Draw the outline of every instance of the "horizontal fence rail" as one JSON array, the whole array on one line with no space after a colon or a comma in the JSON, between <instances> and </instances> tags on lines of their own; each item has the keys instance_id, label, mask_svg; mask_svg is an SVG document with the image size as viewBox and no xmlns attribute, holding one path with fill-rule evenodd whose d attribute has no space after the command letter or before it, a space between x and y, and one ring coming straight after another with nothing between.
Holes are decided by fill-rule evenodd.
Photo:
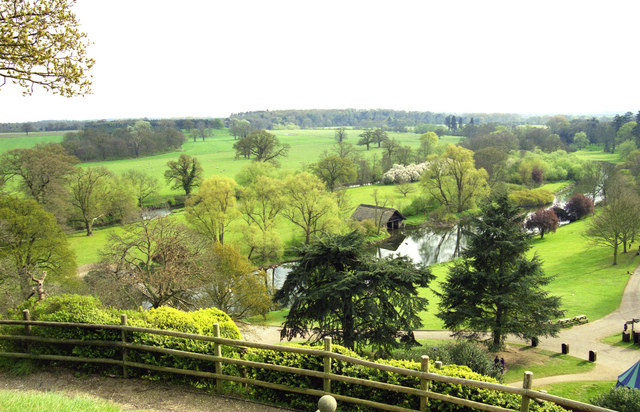
<instances>
[{"instance_id":1,"label":"horizontal fence rail","mask_svg":"<svg viewBox=\"0 0 640 412\"><path fill-rule=\"evenodd\" d=\"M530 400L549 401L568 408L588 412L615 412L608 409L548 394L531 389L531 372L526 372L522 388L441 375L428 371L428 357L423 357L422 371L401 368L346 356L331 351L331 339L326 337L324 350L276 345L222 338L218 324L214 324L214 336L209 336L166 330L128 326L126 315L122 315L122 325L112 325L21 320L0 320L0 325L24 326L24 335L0 335L0 341L23 341L28 352L0 352L1 357L70 362L106 364L122 366L123 376L127 377L127 368L135 368L196 377L216 379L216 392L222 392L222 384L224 380L300 394L315 396L332 395L336 400L394 412L407 412L416 410L333 393L331 389L331 381L353 384L417 396L420 400L420 411L428 410L428 403L430 399L446 402L490 412L513 412L513 410L434 392L430 388L430 383L434 381L467 386L514 394L522 397L520 412L528 412ZM245 350L251 348L294 353L323 358L323 372L288 366L224 357L221 352L222 345ZM252 368L256 368L322 379L322 389L301 388L223 373L223 364L231 364ZM333 360L421 379L420 389L331 373L331 364ZM127 334L133 332L214 343L214 355L179 350L127 342ZM122 355L121 359L54 355L29 353L28 348L30 343L107 347L119 349ZM212 362L215 372L199 371L140 363L127 360L131 350L176 356ZM49 338L32 335L32 326L66 328L79 328L119 332L120 340L94 340ZM25 319L29 319L29 313L25 311Z\"/></svg>"}]
</instances>

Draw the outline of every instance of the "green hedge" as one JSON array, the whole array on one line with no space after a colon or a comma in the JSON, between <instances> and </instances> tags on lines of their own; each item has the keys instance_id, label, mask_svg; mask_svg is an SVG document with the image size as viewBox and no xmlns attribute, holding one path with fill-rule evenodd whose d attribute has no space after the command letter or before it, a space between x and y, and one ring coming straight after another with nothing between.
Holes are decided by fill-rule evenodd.
<instances>
[{"instance_id":1,"label":"green hedge","mask_svg":"<svg viewBox=\"0 0 640 412\"><path fill-rule=\"evenodd\" d=\"M63 295L50 298L38 304L31 302L24 306L30 309L33 320L86 323L119 324L121 313L127 313L129 325L208 335L213 335L212 324L220 323L222 337L241 340L241 335L233 321L224 313L216 309L205 309L192 312L184 312L166 307L144 311L120 311L103 307L97 299L89 296ZM223 346L223 356L251 361L323 371L323 358L285 352L253 349L245 351ZM225 363L223 369L225 374L239 376L301 388L322 389L322 379L255 368L245 368ZM520 396L465 386L434 382L432 386L434 391L480 402L515 409L519 408ZM334 393L416 409L419 405L419 397L334 381L331 388ZM332 361L332 372L341 375L418 388L420 379L363 367L336 360ZM208 354L214 354L213 343L136 332L127 334L128 341L135 343ZM88 346L32 343L28 349L33 353L51 354L97 358L121 358L120 349ZM169 367L214 372L213 362L131 350L128 357L131 361ZM306 410L315 410L318 398L255 386L248 395L255 400ZM120 331L97 331L89 329L45 327L33 326L32 333L39 336L70 339L121 340ZM215 383L213 379L179 376L133 368L129 370L130 376L185 382L195 386L211 388ZM466 366L446 365L439 373L450 376L497 383L496 379L473 372ZM87 364L55 362L69 367L97 373L121 374L121 367ZM431 399L432 410L445 411L466 411L470 409ZM378 360L379 363L416 370L421 369L418 362L398 360ZM548 412L565 411L554 404L540 404L533 402L531 410ZM23 344L0 340L4 351L23 351ZM371 409L341 402L340 411L363 411ZM355 353L336 344L334 352L356 358L361 358ZM23 327L4 326L0 333L23 333ZM240 385L225 380L225 389L241 391ZM22 313L16 311L11 317L19 319Z\"/></svg>"},{"instance_id":2,"label":"green hedge","mask_svg":"<svg viewBox=\"0 0 640 412\"><path fill-rule=\"evenodd\" d=\"M146 311L123 311L104 307L98 299L90 296L68 295L61 295L49 298L37 304L30 301L22 307L30 310L32 320L62 322L106 324L121 324L120 315L126 312L129 326L167 330L213 336L213 323L219 323L222 337L233 339L243 339L237 327L227 314L215 308L202 309L194 312L186 312L167 307L163 307ZM128 332L127 340L133 343L207 354L214 354L214 343L174 337L134 332ZM34 343L29 346L30 353L97 358L121 358L121 349L108 347ZM163 354L133 350L129 350L128 360L153 365L201 371L213 371L213 366L210 362ZM116 330L100 330L60 327L43 327L33 326L32 335L61 339L71 339L121 341L121 332ZM210 385L209 380L163 374L136 368L128 368L129 375L154 379L167 378L176 381L184 381L201 386ZM90 372L113 374L122 374L122 367L100 364L82 364L71 362L58 362L58 364ZM23 350L21 343L4 342L2 350ZM223 356L236 358L240 356L235 349L223 347ZM10 326L2 329L3 333L22 333L23 327ZM9 315L13 318L21 320L21 310Z\"/></svg>"},{"instance_id":3,"label":"green hedge","mask_svg":"<svg viewBox=\"0 0 640 412\"><path fill-rule=\"evenodd\" d=\"M478 388L438 382L432 382L432 391L480 402L518 410L521 402L520 396ZM333 393L414 409L419 409L419 398L415 396L357 385L333 381L330 386ZM416 388L420 387L419 378L368 368L333 359L332 364L332 373L358 378ZM319 357L310 357L293 353L258 350L252 350L246 355L247 359L254 361L314 370L323 371L323 360ZM252 393L254 399L259 401L280 404L303 410L314 410L318 398L260 387L256 387ZM322 379L260 369L251 369L248 377L269 382L304 388L322 389ZM467 366L447 365L437 372L444 375L487 382L498 383L496 379L473 372ZM471 411L472 409L449 403L434 400L430 400L431 410L444 411ZM420 370L420 364L412 361L394 360L377 360L378 363L414 370ZM555 404L532 402L530 411L549 412L566 411ZM340 411L369 411L372 409L344 402L340 402ZM361 359L356 353L335 344L331 350L337 353ZM434 370L435 366L431 364L429 369Z\"/></svg>"},{"instance_id":4,"label":"green hedge","mask_svg":"<svg viewBox=\"0 0 640 412\"><path fill-rule=\"evenodd\" d=\"M640 411L640 390L623 386L619 387L614 387L607 393L599 395L590 400L595 405L615 410L621 412L636 412Z\"/></svg>"}]
</instances>

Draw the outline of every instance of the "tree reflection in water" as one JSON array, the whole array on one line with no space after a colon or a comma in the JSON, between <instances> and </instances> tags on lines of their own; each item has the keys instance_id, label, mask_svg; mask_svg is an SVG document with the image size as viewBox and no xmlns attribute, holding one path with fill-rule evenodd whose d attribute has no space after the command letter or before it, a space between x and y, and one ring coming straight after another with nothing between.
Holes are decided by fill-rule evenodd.
<instances>
[{"instance_id":1,"label":"tree reflection in water","mask_svg":"<svg viewBox=\"0 0 640 412\"><path fill-rule=\"evenodd\" d=\"M409 257L415 262L423 263L427 265L449 261L453 258L459 256L461 249L465 244L464 236L461 232L462 230L460 226L456 226L449 228L421 228L399 229L391 232L391 237L379 245L376 251L377 256L383 257L394 254L398 254Z\"/></svg>"}]
</instances>

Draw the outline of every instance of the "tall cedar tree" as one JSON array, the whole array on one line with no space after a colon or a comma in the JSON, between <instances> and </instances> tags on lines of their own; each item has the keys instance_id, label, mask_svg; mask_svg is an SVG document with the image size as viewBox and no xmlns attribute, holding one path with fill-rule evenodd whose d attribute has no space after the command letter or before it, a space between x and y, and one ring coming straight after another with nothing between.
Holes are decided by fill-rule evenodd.
<instances>
[{"instance_id":1,"label":"tall cedar tree","mask_svg":"<svg viewBox=\"0 0 640 412\"><path fill-rule=\"evenodd\" d=\"M426 299L418 296L417 287L427 287L433 276L426 267L416 265L404 257L376 259L365 251L364 237L355 232L344 235L326 235L299 249L300 260L289 274L283 286L274 296L274 300L283 305L291 304L280 338L292 339L297 336L309 336L309 341L318 341L327 336L333 337L334 341L351 349L371 344L379 355L386 355L399 344L396 339L399 330L409 333L422 325L418 313L426 309L428 303Z\"/></svg>"},{"instance_id":2,"label":"tall cedar tree","mask_svg":"<svg viewBox=\"0 0 640 412\"><path fill-rule=\"evenodd\" d=\"M528 259L525 254L530 249L531 236L523 230L522 221L523 217L506 196L499 196L485 206L480 216L473 219L472 228L467 231L468 241L467 249L462 253L463 259L452 266L442 289L438 317L443 320L445 327L454 331L458 335L476 338L485 331L491 331L491 348L496 349L502 347L506 334L514 334L523 338L556 335L559 326L546 322L562 315L559 298L548 294L544 289L552 278L544 275L539 258L535 257Z\"/></svg>"}]
</instances>

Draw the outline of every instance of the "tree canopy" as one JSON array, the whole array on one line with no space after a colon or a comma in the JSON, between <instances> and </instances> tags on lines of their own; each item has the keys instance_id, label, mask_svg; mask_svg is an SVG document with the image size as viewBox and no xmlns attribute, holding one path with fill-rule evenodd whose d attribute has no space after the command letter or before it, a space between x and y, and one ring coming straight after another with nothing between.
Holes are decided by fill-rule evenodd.
<instances>
[{"instance_id":1,"label":"tree canopy","mask_svg":"<svg viewBox=\"0 0 640 412\"><path fill-rule=\"evenodd\" d=\"M448 145L445 154L429 163L428 173L423 174L422 183L424 188L445 207L454 212L459 213L473 207L476 199L488 193L487 174L485 169L475 169L472 151L455 145Z\"/></svg>"},{"instance_id":2,"label":"tree canopy","mask_svg":"<svg viewBox=\"0 0 640 412\"><path fill-rule=\"evenodd\" d=\"M210 240L216 242L223 243L225 231L233 219L239 215L239 213L236 208L236 182L232 179L220 176L214 176L203 181L198 191L187 199L186 206L186 216L187 220L198 232L202 234Z\"/></svg>"},{"instance_id":3,"label":"tree canopy","mask_svg":"<svg viewBox=\"0 0 640 412\"><path fill-rule=\"evenodd\" d=\"M83 95L89 93L91 85L89 71L95 63L86 53L89 42L86 34L79 29L79 23L71 9L76 0L16 0L0 2L0 75L5 81L10 80L22 88L24 94L32 94L34 86L38 85L53 93L65 96Z\"/></svg>"},{"instance_id":4,"label":"tree canopy","mask_svg":"<svg viewBox=\"0 0 640 412\"><path fill-rule=\"evenodd\" d=\"M454 331L457 335L475 338L486 331L491 331L491 347L497 349L501 347L507 334L514 334L524 338L556 334L559 326L547 322L562 315L559 297L550 296L544 288L552 279L543 273L540 260L536 257L528 258L525 253L530 249L531 236L523 230L522 221L523 217L506 196L499 196L483 207L480 216L474 218L470 230L466 230L468 245L462 254L462 259L454 263L442 287L438 317L443 320L445 327Z\"/></svg>"},{"instance_id":5,"label":"tree canopy","mask_svg":"<svg viewBox=\"0 0 640 412\"><path fill-rule=\"evenodd\" d=\"M167 182L171 184L171 189L183 189L188 197L195 187L199 186L202 180L202 176L203 170L197 158L186 154L181 154L176 162L172 160L167 162L168 170L165 171L164 176Z\"/></svg>"},{"instance_id":6,"label":"tree canopy","mask_svg":"<svg viewBox=\"0 0 640 412\"><path fill-rule=\"evenodd\" d=\"M268 162L266 161L276 162L279 157L286 157L290 148L290 144L282 144L275 135L264 130L256 130L238 140L233 146L236 151L236 158L242 156L246 158L254 156L255 161L262 162Z\"/></svg>"},{"instance_id":7,"label":"tree canopy","mask_svg":"<svg viewBox=\"0 0 640 412\"><path fill-rule=\"evenodd\" d=\"M421 323L418 313L426 309L428 301L418 295L417 287L427 287L433 277L426 267L414 264L405 257L391 257L378 259L364 252L364 238L355 231L344 235L325 235L298 250L301 257L287 277L282 288L274 295L274 300L283 305L291 305L280 337L290 339L297 336L309 336L309 340L318 341L329 335L338 343L352 349L372 345L380 355L387 355L392 348L400 346L396 338L399 331L409 332L420 327Z\"/></svg>"},{"instance_id":8,"label":"tree canopy","mask_svg":"<svg viewBox=\"0 0 640 412\"><path fill-rule=\"evenodd\" d=\"M12 269L0 277L0 284L13 280L20 290L20 294L24 299L28 295L33 276L46 269L51 280L68 278L76 274L75 257L68 244L66 236L57 223L53 215L46 211L35 200L6 196L0 196L0 259L6 259L11 262Z\"/></svg>"}]
</instances>

